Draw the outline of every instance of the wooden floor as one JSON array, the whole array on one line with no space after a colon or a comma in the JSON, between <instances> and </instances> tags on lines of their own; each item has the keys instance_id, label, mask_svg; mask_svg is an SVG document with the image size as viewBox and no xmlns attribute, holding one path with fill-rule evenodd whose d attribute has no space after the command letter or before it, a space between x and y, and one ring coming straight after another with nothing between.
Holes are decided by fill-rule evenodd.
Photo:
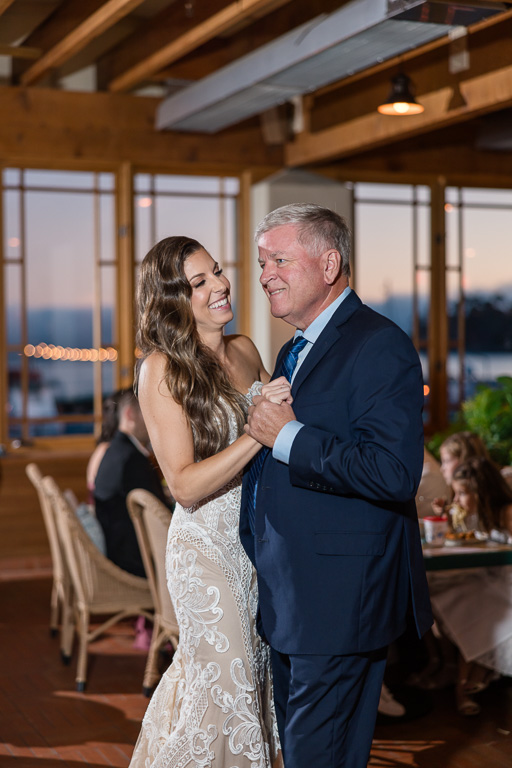
<instances>
[{"instance_id":1,"label":"wooden floor","mask_svg":"<svg viewBox=\"0 0 512 768\"><path fill-rule=\"evenodd\" d=\"M75 666L64 667L59 659L58 638L51 638L48 631L50 580L46 578L0 581L0 768L37 768L99 766L127 766L139 729L140 722L148 702L141 693L145 654L133 648L133 626L128 621L92 647L86 693L79 694L74 691ZM512 681L497 682L479 697L484 710L478 718L462 718L454 711L452 690L435 693L433 709L425 716L407 723L394 723L377 725L371 762L373 768L400 768L405 765L425 768L510 768L512 764Z\"/></svg>"}]
</instances>

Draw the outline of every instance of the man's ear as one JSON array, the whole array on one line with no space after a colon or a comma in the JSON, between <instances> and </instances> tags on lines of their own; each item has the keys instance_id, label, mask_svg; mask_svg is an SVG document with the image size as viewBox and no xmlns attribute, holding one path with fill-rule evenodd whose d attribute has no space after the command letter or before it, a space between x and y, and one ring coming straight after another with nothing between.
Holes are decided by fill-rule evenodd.
<instances>
[{"instance_id":1,"label":"man's ear","mask_svg":"<svg viewBox=\"0 0 512 768\"><path fill-rule=\"evenodd\" d=\"M341 255L336 249L330 249L324 253L324 276L325 282L329 285L333 285L337 279L341 272Z\"/></svg>"}]
</instances>

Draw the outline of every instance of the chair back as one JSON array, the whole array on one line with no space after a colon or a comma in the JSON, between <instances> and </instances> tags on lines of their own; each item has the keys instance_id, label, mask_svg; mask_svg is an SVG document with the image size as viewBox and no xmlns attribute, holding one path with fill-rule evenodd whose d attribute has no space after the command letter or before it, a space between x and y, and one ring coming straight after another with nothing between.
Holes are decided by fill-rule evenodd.
<instances>
[{"instance_id":1,"label":"chair back","mask_svg":"<svg viewBox=\"0 0 512 768\"><path fill-rule=\"evenodd\" d=\"M154 608L146 579L138 577L124 571L104 556L91 540L53 478L48 476L43 479L43 486L51 501L57 523L58 531L78 603L92 607L102 603L105 613L115 610L123 592L126 596L126 591L132 589L139 590L141 594L134 593L134 605L139 601L142 608ZM143 596L146 591L147 597Z\"/></svg>"},{"instance_id":2,"label":"chair back","mask_svg":"<svg viewBox=\"0 0 512 768\"><path fill-rule=\"evenodd\" d=\"M66 564L60 538L58 534L57 525L52 502L50 497L43 483L43 476L37 464L33 463L29 463L24 470L37 492L45 526L50 548L53 569L54 579L59 582L64 582L67 576Z\"/></svg>"},{"instance_id":3,"label":"chair back","mask_svg":"<svg viewBox=\"0 0 512 768\"><path fill-rule=\"evenodd\" d=\"M76 518L58 485L51 476L45 476L42 481L43 488L52 506L60 541L72 582L78 601L83 604L91 602L94 592L94 587L91 577L90 557L87 549L93 546Z\"/></svg>"},{"instance_id":4,"label":"chair back","mask_svg":"<svg viewBox=\"0 0 512 768\"><path fill-rule=\"evenodd\" d=\"M156 497L148 491L143 489L134 489L127 496L127 506L135 529L156 611L166 625L178 629L175 613L167 586L165 563L167 536L172 514L168 508Z\"/></svg>"}]
</instances>

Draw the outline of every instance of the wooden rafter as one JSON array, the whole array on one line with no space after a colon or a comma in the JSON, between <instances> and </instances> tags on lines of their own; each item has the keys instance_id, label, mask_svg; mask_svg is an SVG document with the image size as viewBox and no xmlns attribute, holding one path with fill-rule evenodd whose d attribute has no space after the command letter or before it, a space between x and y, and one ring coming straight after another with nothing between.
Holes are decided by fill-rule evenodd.
<instances>
[{"instance_id":1,"label":"wooden rafter","mask_svg":"<svg viewBox=\"0 0 512 768\"><path fill-rule=\"evenodd\" d=\"M144 0L109 0L94 13L86 19L58 43L48 51L21 76L22 85L31 85L40 79L51 69L60 65L86 46L90 41L102 33L141 4Z\"/></svg>"},{"instance_id":2,"label":"wooden rafter","mask_svg":"<svg viewBox=\"0 0 512 768\"><path fill-rule=\"evenodd\" d=\"M213 38L235 28L241 23L250 18L266 14L290 2L290 0L237 0L202 23L195 26L186 33L154 53L113 80L108 87L110 91L123 91L132 88L171 63L179 59Z\"/></svg>"},{"instance_id":3,"label":"wooden rafter","mask_svg":"<svg viewBox=\"0 0 512 768\"><path fill-rule=\"evenodd\" d=\"M15 0L0 0L0 15L2 15L7 9L14 1Z\"/></svg>"},{"instance_id":4,"label":"wooden rafter","mask_svg":"<svg viewBox=\"0 0 512 768\"><path fill-rule=\"evenodd\" d=\"M378 114L376 110L370 113L315 133L303 133L286 147L286 164L291 167L351 156L448 126L467 121L483 114L512 106L512 65L460 82L461 103L453 109L454 87L446 86L420 97L425 110L422 114L408 117L389 117Z\"/></svg>"},{"instance_id":5,"label":"wooden rafter","mask_svg":"<svg viewBox=\"0 0 512 768\"><path fill-rule=\"evenodd\" d=\"M36 59L41 56L42 52L41 49L27 46L20 46L0 45L0 56L7 56L12 58L29 59Z\"/></svg>"}]
</instances>

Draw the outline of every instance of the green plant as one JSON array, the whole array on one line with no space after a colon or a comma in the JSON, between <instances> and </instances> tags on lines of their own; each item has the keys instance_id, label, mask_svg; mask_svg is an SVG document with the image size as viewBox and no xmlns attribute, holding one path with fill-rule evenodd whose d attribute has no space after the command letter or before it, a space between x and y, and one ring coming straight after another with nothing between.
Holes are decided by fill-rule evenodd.
<instances>
[{"instance_id":1,"label":"green plant","mask_svg":"<svg viewBox=\"0 0 512 768\"><path fill-rule=\"evenodd\" d=\"M504 376L498 378L495 386L480 385L474 397L462 403L462 410L467 429L477 433L481 437L493 459L500 465L507 465L512 463L512 377Z\"/></svg>"}]
</instances>

